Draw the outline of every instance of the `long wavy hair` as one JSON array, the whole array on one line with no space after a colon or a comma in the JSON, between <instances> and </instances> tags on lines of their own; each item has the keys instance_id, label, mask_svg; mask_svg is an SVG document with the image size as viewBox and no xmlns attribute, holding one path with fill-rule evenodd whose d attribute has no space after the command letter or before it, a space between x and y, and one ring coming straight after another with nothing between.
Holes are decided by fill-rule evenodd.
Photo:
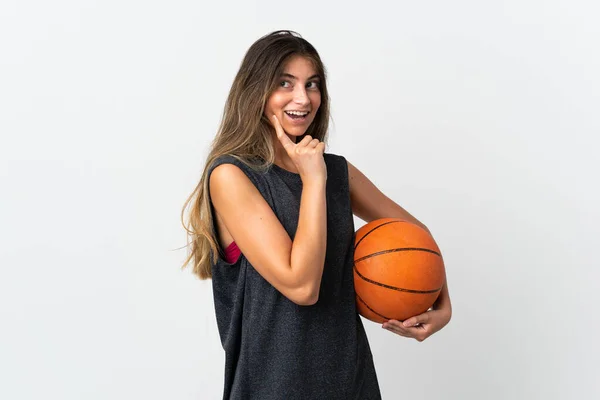
<instances>
[{"instance_id":1,"label":"long wavy hair","mask_svg":"<svg viewBox=\"0 0 600 400\"><path fill-rule=\"evenodd\" d=\"M193 263L193 272L201 279L212 278L212 267L219 257L225 257L219 243L211 211L207 174L209 166L221 155L231 155L256 171L264 172L274 163L275 151L273 140L277 139L271 122L264 115L264 110L269 97L277 88L278 82L287 61L294 56L301 56L311 61L320 79L321 104L312 123L304 134L297 139L298 143L307 134L326 143L330 113L329 99L326 82L326 70L315 48L295 31L281 30L263 36L253 44L246 53L229 92L218 131L211 145L199 183L184 204L181 215L181 221L188 234L188 255L181 268ZM189 210L186 221L186 210Z\"/></svg>"}]
</instances>

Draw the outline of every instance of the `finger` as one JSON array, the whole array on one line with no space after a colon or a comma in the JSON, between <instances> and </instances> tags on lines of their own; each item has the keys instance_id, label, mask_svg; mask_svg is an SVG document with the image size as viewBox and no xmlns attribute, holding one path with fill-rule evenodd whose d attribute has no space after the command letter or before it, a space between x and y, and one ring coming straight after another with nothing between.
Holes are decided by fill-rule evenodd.
<instances>
[{"instance_id":1,"label":"finger","mask_svg":"<svg viewBox=\"0 0 600 400\"><path fill-rule=\"evenodd\" d=\"M387 323L383 323L383 328L389 331L397 334L401 336L412 338L413 337L410 332L409 332L405 329L393 324Z\"/></svg>"},{"instance_id":2,"label":"finger","mask_svg":"<svg viewBox=\"0 0 600 400\"><path fill-rule=\"evenodd\" d=\"M296 144L300 147L308 147L308 144L314 139L309 135L307 135L298 143Z\"/></svg>"},{"instance_id":3,"label":"finger","mask_svg":"<svg viewBox=\"0 0 600 400\"><path fill-rule=\"evenodd\" d=\"M396 320L389 320L386 324L398 330L401 330L405 332L408 332L408 328L405 327L400 321Z\"/></svg>"},{"instance_id":4,"label":"finger","mask_svg":"<svg viewBox=\"0 0 600 400\"><path fill-rule=\"evenodd\" d=\"M316 149L317 149L319 153L324 154L326 145L325 144L324 142L321 142L317 145Z\"/></svg>"},{"instance_id":5,"label":"finger","mask_svg":"<svg viewBox=\"0 0 600 400\"><path fill-rule=\"evenodd\" d=\"M390 320L388 323L388 329L405 337L413 338L420 342L421 342L431 335L427 327L430 325L425 326L421 325L414 327L406 328L398 321L394 320Z\"/></svg>"},{"instance_id":6,"label":"finger","mask_svg":"<svg viewBox=\"0 0 600 400\"><path fill-rule=\"evenodd\" d=\"M410 327L414 326L421 325L430 321L430 314L426 312L426 313L415 316L405 320L403 323L404 328L405 327Z\"/></svg>"},{"instance_id":7,"label":"finger","mask_svg":"<svg viewBox=\"0 0 600 400\"><path fill-rule=\"evenodd\" d=\"M316 146L320 143L319 139L316 139L316 138L312 140L307 146L307 147L316 148Z\"/></svg>"},{"instance_id":8,"label":"finger","mask_svg":"<svg viewBox=\"0 0 600 400\"><path fill-rule=\"evenodd\" d=\"M432 334L427 327L430 325L420 325L416 327L406 328L405 329L405 330L409 336L414 338L420 342L424 340Z\"/></svg>"},{"instance_id":9,"label":"finger","mask_svg":"<svg viewBox=\"0 0 600 400\"><path fill-rule=\"evenodd\" d=\"M295 144L296 143L292 142L284 131L276 115L273 115L271 119L276 132L278 138L288 153L292 149L294 148Z\"/></svg>"},{"instance_id":10,"label":"finger","mask_svg":"<svg viewBox=\"0 0 600 400\"><path fill-rule=\"evenodd\" d=\"M389 320L383 324L385 328L391 328L404 333L408 333L408 330L405 328L403 326L399 321L395 320Z\"/></svg>"}]
</instances>

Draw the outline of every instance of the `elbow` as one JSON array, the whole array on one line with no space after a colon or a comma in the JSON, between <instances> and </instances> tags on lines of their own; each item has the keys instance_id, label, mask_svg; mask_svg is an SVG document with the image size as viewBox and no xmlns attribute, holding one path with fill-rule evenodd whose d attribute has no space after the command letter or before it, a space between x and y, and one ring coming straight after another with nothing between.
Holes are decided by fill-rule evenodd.
<instances>
[{"instance_id":1,"label":"elbow","mask_svg":"<svg viewBox=\"0 0 600 400\"><path fill-rule=\"evenodd\" d=\"M304 298L299 301L296 301L296 304L303 306L310 306L315 305L318 301L318 293L317 295L309 296Z\"/></svg>"},{"instance_id":2,"label":"elbow","mask_svg":"<svg viewBox=\"0 0 600 400\"><path fill-rule=\"evenodd\" d=\"M314 305L318 302L319 296L319 288L304 287L299 289L295 290L293 296L288 296L289 299L296 304L302 306L310 306Z\"/></svg>"}]
</instances>

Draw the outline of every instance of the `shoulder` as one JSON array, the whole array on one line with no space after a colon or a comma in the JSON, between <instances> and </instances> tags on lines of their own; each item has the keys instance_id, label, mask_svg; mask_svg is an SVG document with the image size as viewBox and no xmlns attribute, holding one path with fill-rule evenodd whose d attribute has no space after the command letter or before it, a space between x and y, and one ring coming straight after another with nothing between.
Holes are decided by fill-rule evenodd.
<instances>
[{"instance_id":1,"label":"shoulder","mask_svg":"<svg viewBox=\"0 0 600 400\"><path fill-rule=\"evenodd\" d=\"M252 166L248 165L243 161L232 155L222 155L209 164L206 176L208 191L211 201L224 197L241 198L243 199L258 193L264 194L266 184L261 174L254 170Z\"/></svg>"},{"instance_id":2,"label":"shoulder","mask_svg":"<svg viewBox=\"0 0 600 400\"><path fill-rule=\"evenodd\" d=\"M245 167L235 162L222 162L211 165L211 174L207 177L208 181L208 190L210 202L218 208L227 210L245 203L256 204L260 198L264 198L264 190L259 180Z\"/></svg>"},{"instance_id":3,"label":"shoulder","mask_svg":"<svg viewBox=\"0 0 600 400\"><path fill-rule=\"evenodd\" d=\"M259 185L261 181L260 177L262 175L257 166L256 166L250 161L245 160L237 156L226 154L219 156L208 164L206 177L209 182L211 181L211 177L218 171L219 178L226 180L238 176L242 177L244 174L254 185Z\"/></svg>"},{"instance_id":4,"label":"shoulder","mask_svg":"<svg viewBox=\"0 0 600 400\"><path fill-rule=\"evenodd\" d=\"M208 171L206 176L210 177L214 170L218 169L221 170L225 169L230 170L233 168L239 169L243 169L243 162L236 157L228 154L224 154L219 156L211 162L209 164L207 168ZM230 165L233 167L226 167L223 165Z\"/></svg>"}]
</instances>

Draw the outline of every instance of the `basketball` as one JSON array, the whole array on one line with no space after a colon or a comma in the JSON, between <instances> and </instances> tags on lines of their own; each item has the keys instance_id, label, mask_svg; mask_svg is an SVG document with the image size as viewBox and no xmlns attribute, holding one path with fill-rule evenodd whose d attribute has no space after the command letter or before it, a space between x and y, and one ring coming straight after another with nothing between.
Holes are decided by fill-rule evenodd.
<instances>
[{"instance_id":1,"label":"basketball","mask_svg":"<svg viewBox=\"0 0 600 400\"><path fill-rule=\"evenodd\" d=\"M368 223L356 231L354 261L354 282L357 308L360 315L374 322L381 323L391 319L402 321L425 312L433 305L439 294L445 281L445 269L441 253L432 236L424 229L413 223L395 218L383 218Z\"/></svg>"}]
</instances>

